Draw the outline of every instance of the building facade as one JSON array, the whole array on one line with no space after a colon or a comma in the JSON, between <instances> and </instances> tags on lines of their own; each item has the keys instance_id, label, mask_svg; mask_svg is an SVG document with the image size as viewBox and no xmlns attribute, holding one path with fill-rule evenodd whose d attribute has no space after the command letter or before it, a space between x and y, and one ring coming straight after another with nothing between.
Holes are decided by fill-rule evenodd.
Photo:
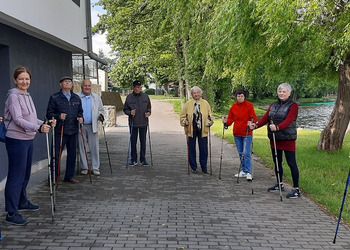
<instances>
[{"instance_id":1,"label":"building facade","mask_svg":"<svg viewBox=\"0 0 350 250\"><path fill-rule=\"evenodd\" d=\"M10 1L2 1L0 7L0 117L4 112L4 105L8 89L15 87L13 79L13 71L19 66L26 66L31 70L32 76L31 84L29 91L35 103L39 119L44 119L50 94L57 92L60 88L58 79L65 75L72 75L72 54L86 54L98 60L97 56L92 54L91 31L91 19L90 0L61 0L57 1L39 0L24 1L20 0L12 0ZM46 136L39 133L35 138L34 145L33 172L47 165ZM7 172L7 155L5 145L1 142L0 149L0 189L4 188Z\"/></svg>"}]
</instances>

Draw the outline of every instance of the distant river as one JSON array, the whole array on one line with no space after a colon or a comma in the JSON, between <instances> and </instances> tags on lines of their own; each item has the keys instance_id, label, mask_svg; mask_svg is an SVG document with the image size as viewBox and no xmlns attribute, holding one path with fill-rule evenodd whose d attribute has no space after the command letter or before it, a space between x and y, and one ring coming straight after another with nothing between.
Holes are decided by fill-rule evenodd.
<instances>
[{"instance_id":1,"label":"distant river","mask_svg":"<svg viewBox=\"0 0 350 250\"><path fill-rule=\"evenodd\" d=\"M328 124L331 113L333 111L334 105L323 105L319 106L299 106L299 111L297 120L297 124L298 128L300 128L312 130L323 130L327 125Z\"/></svg>"}]
</instances>

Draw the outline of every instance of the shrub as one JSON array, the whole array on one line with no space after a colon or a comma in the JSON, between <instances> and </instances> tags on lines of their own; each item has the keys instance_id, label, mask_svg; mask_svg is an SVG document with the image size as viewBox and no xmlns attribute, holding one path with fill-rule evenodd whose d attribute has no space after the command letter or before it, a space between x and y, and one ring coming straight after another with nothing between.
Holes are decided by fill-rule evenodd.
<instances>
[{"instance_id":1,"label":"shrub","mask_svg":"<svg viewBox=\"0 0 350 250\"><path fill-rule=\"evenodd\" d=\"M155 89L147 89L143 92L149 95L155 95Z\"/></svg>"}]
</instances>

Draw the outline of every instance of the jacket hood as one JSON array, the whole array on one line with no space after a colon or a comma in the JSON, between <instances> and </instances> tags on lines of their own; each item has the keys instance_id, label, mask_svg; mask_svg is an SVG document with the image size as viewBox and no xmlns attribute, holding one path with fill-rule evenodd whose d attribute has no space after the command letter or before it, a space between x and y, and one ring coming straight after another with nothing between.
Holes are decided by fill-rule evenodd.
<instances>
[{"instance_id":1,"label":"jacket hood","mask_svg":"<svg viewBox=\"0 0 350 250\"><path fill-rule=\"evenodd\" d=\"M11 88L13 89L9 89L7 95L7 96L11 94L24 95L29 95L28 91L27 94L25 94L17 88Z\"/></svg>"}]
</instances>

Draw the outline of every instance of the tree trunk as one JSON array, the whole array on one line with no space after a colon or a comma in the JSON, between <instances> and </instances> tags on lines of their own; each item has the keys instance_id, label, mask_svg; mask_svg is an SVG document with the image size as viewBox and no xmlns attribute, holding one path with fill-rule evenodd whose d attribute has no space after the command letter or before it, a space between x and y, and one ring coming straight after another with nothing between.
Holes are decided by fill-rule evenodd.
<instances>
[{"instance_id":1,"label":"tree trunk","mask_svg":"<svg viewBox=\"0 0 350 250\"><path fill-rule=\"evenodd\" d=\"M318 150L336 151L342 149L344 138L349 124L350 116L350 53L346 58L343 65L340 65L339 70L339 85L338 89L337 98L334 108L331 114L329 122L327 126L323 131L318 145Z\"/></svg>"},{"instance_id":2,"label":"tree trunk","mask_svg":"<svg viewBox=\"0 0 350 250\"><path fill-rule=\"evenodd\" d=\"M182 74L181 66L179 66L178 69L178 75L179 89L179 93L182 106L183 106L185 102L184 95L184 82ZM179 38L176 48L176 52L180 63L181 59L182 61L183 55L183 47L180 39Z\"/></svg>"},{"instance_id":3,"label":"tree trunk","mask_svg":"<svg viewBox=\"0 0 350 250\"><path fill-rule=\"evenodd\" d=\"M181 101L184 102L184 83L181 72L178 73L179 88L179 92Z\"/></svg>"},{"instance_id":4,"label":"tree trunk","mask_svg":"<svg viewBox=\"0 0 350 250\"><path fill-rule=\"evenodd\" d=\"M189 65L188 60L187 43L187 39L184 39L183 47L183 51L185 63L185 82L186 94L187 100L191 97L190 91L189 81L188 72Z\"/></svg>"}]
</instances>

